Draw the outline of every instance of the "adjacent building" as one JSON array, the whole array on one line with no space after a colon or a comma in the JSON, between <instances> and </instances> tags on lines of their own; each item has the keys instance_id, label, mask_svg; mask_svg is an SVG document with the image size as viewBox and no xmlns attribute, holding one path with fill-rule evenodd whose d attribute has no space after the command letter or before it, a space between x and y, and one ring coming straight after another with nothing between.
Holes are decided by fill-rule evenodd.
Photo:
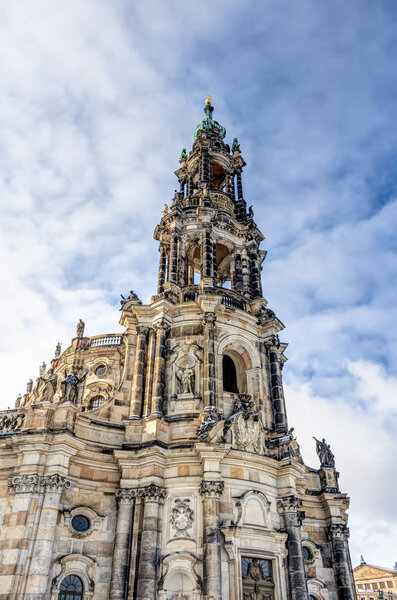
<instances>
[{"instance_id":1,"label":"adjacent building","mask_svg":"<svg viewBox=\"0 0 397 600\"><path fill-rule=\"evenodd\" d=\"M178 599L200 600L355 600L355 589L348 545L347 511L350 499L339 488L333 453L324 439L317 441L320 469L305 466L288 420L282 378L286 344L278 337L284 326L262 295L261 268L267 252L260 248L264 238L244 197L242 173L245 165L237 138L230 147L225 141L226 129L214 120L211 99L206 100L204 118L195 131L192 151L183 149L176 174L180 188L165 208L154 235L159 247L158 288L150 303L144 305L134 292L122 299L120 321L124 333L87 337L81 319L71 345L62 352L58 343L51 365L42 365L36 382L29 380L26 394L18 400L15 409L0 413L0 599L55 600L167 600Z\"/></svg>"},{"instance_id":2,"label":"adjacent building","mask_svg":"<svg viewBox=\"0 0 397 600\"><path fill-rule=\"evenodd\" d=\"M397 562L393 568L382 567L366 563L362 556L361 561L359 566L355 567L353 571L357 596L358 600L379 600L377 599L393 600L397 600Z\"/></svg>"}]
</instances>

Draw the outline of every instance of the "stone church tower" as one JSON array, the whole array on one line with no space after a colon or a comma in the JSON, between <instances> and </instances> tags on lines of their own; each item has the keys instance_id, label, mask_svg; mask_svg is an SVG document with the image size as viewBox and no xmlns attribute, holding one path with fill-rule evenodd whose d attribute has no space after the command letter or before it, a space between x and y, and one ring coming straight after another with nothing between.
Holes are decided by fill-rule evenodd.
<instances>
[{"instance_id":1,"label":"stone church tower","mask_svg":"<svg viewBox=\"0 0 397 600\"><path fill-rule=\"evenodd\" d=\"M213 117L214 108L208 98L190 153L183 149L176 175L180 186L154 233L159 245L158 288L149 305L144 305L133 291L122 301L120 322L125 333L85 337L81 319L71 344L62 354L59 343L49 368L43 363L35 384L30 379L26 395L17 399L16 408L0 413L0 599L17 600L136 600L355 600L355 594L349 554L347 519L348 497L339 491L333 455L325 440L316 442L321 465L317 470L303 464L298 444L288 424L281 376L286 345L277 337L283 326L262 295L261 266L267 252L259 248L263 238L244 199L242 180L244 163L237 138L230 147L224 142L226 131Z\"/></svg>"}]
</instances>

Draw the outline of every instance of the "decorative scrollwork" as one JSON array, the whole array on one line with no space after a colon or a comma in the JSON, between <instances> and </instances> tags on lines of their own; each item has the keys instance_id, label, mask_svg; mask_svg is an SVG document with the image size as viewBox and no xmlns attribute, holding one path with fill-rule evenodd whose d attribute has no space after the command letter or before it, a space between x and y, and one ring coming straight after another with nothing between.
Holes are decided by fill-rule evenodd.
<instances>
[{"instance_id":1,"label":"decorative scrollwork","mask_svg":"<svg viewBox=\"0 0 397 600\"><path fill-rule=\"evenodd\" d=\"M119 488L116 492L116 499L119 504L131 504L135 499L137 495L137 490L135 489Z\"/></svg>"},{"instance_id":2,"label":"decorative scrollwork","mask_svg":"<svg viewBox=\"0 0 397 600\"><path fill-rule=\"evenodd\" d=\"M189 498L182 499L176 497L174 505L171 512L171 524L176 531L174 537L179 537L183 536L190 537L188 531L192 524L194 519L194 515L193 511L190 506L190 502L191 502Z\"/></svg>"},{"instance_id":3,"label":"decorative scrollwork","mask_svg":"<svg viewBox=\"0 0 397 600\"><path fill-rule=\"evenodd\" d=\"M347 541L349 537L350 534L349 529L346 525L342 524L331 524L328 528L328 536L330 540L341 539Z\"/></svg>"},{"instance_id":4,"label":"decorative scrollwork","mask_svg":"<svg viewBox=\"0 0 397 600\"><path fill-rule=\"evenodd\" d=\"M158 486L154 484L149 485L138 489L137 492L138 497L142 498L146 501L154 501L162 503L167 494L165 488Z\"/></svg>"}]
</instances>

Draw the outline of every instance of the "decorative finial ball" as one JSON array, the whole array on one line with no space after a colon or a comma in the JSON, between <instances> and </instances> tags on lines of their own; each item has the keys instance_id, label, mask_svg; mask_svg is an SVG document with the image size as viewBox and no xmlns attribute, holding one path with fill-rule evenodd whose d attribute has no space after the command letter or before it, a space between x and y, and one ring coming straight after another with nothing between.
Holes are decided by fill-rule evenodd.
<instances>
[{"instance_id":1,"label":"decorative finial ball","mask_svg":"<svg viewBox=\"0 0 397 600\"><path fill-rule=\"evenodd\" d=\"M209 94L205 94L207 95L206 101L205 99L205 104L210 105L212 105L212 99L210 95Z\"/></svg>"}]
</instances>

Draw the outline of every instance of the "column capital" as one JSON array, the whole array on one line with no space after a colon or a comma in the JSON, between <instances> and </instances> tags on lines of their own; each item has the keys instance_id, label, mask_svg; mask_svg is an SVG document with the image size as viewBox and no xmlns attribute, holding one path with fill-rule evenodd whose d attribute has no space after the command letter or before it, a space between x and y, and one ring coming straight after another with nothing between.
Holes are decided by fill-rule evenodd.
<instances>
[{"instance_id":1,"label":"column capital","mask_svg":"<svg viewBox=\"0 0 397 600\"><path fill-rule=\"evenodd\" d=\"M149 330L149 328L148 326L138 325L136 327L137 334L140 335L146 336Z\"/></svg>"},{"instance_id":2,"label":"column capital","mask_svg":"<svg viewBox=\"0 0 397 600\"><path fill-rule=\"evenodd\" d=\"M7 485L10 491L16 493L23 493L36 492L38 487L45 485L45 478L40 476L36 473L28 473L30 474L14 475L9 477L7 481Z\"/></svg>"},{"instance_id":3,"label":"column capital","mask_svg":"<svg viewBox=\"0 0 397 600\"><path fill-rule=\"evenodd\" d=\"M137 496L144 499L146 501L154 501L159 503L163 503L165 497L166 497L167 493L165 488L154 484L151 484L137 489Z\"/></svg>"},{"instance_id":4,"label":"column capital","mask_svg":"<svg viewBox=\"0 0 397 600\"><path fill-rule=\"evenodd\" d=\"M115 494L117 502L120 504L132 504L134 501L137 495L137 489L120 488L116 490L116 494Z\"/></svg>"},{"instance_id":5,"label":"column capital","mask_svg":"<svg viewBox=\"0 0 397 600\"><path fill-rule=\"evenodd\" d=\"M279 336L276 334L268 337L264 339L264 344L267 350L272 350L276 351L279 349L280 345L280 341Z\"/></svg>"},{"instance_id":6,"label":"column capital","mask_svg":"<svg viewBox=\"0 0 397 600\"><path fill-rule=\"evenodd\" d=\"M303 511L298 511L302 504L302 500L295 495L289 495L278 500L277 504L279 512L284 513L300 513Z\"/></svg>"},{"instance_id":7,"label":"column capital","mask_svg":"<svg viewBox=\"0 0 397 600\"><path fill-rule=\"evenodd\" d=\"M206 498L216 498L220 496L223 492L224 488L224 482L219 480L215 481L207 480L203 480L199 487L199 493Z\"/></svg>"},{"instance_id":8,"label":"column capital","mask_svg":"<svg viewBox=\"0 0 397 600\"><path fill-rule=\"evenodd\" d=\"M58 474L47 475L45 478L45 483L46 491L51 492L60 492L64 489L71 487L72 483L70 480L63 476Z\"/></svg>"},{"instance_id":9,"label":"column capital","mask_svg":"<svg viewBox=\"0 0 397 600\"><path fill-rule=\"evenodd\" d=\"M33 493L39 491L40 488L50 492L61 492L63 489L71 487L72 483L70 480L65 477L55 473L47 476L40 476L36 473L27 473L29 474L14 475L9 477L7 481L7 485L10 491L16 493Z\"/></svg>"},{"instance_id":10,"label":"column capital","mask_svg":"<svg viewBox=\"0 0 397 600\"><path fill-rule=\"evenodd\" d=\"M349 538L349 533L350 535L349 529L346 525L342 524L332 524L328 526L328 528L327 532L329 540L343 539L341 540L347 541Z\"/></svg>"}]
</instances>

